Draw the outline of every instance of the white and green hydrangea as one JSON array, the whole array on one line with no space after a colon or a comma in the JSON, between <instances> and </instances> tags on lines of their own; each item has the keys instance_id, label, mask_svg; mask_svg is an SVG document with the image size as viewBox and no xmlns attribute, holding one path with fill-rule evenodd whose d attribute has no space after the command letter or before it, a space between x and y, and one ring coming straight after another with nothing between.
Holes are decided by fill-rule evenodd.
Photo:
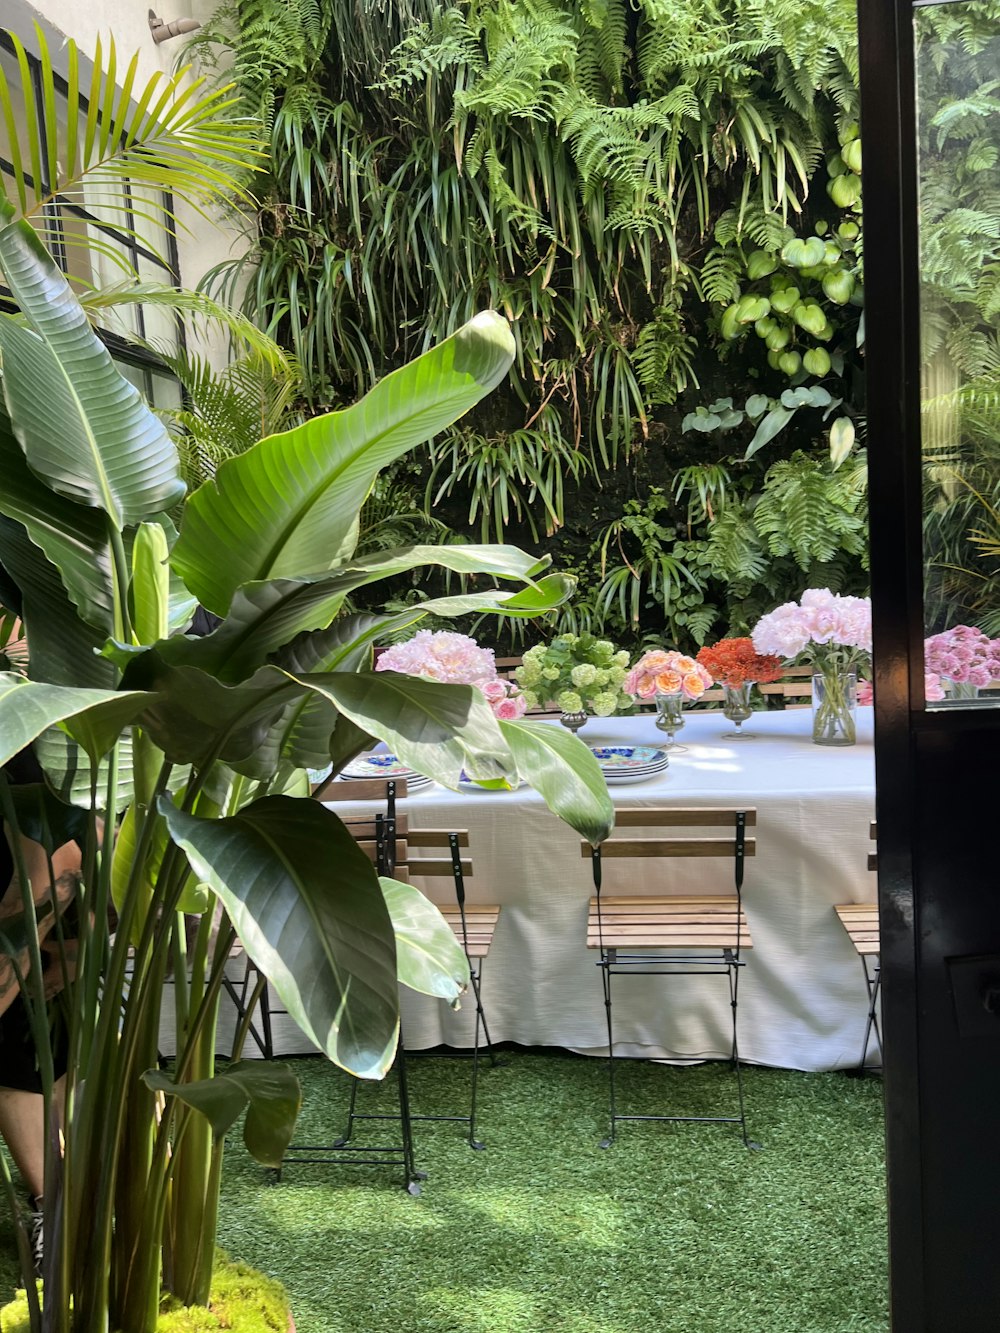
<instances>
[{"instance_id":1,"label":"white and green hydrangea","mask_svg":"<svg viewBox=\"0 0 1000 1333\"><path fill-rule=\"evenodd\" d=\"M631 700L620 691L626 677L629 655L606 640L597 639L589 633L578 635L567 633L556 636L549 645L535 645L524 653L522 666L514 673L529 708L554 704L566 712L590 711L599 716L609 716L619 709L631 708Z\"/></svg>"}]
</instances>

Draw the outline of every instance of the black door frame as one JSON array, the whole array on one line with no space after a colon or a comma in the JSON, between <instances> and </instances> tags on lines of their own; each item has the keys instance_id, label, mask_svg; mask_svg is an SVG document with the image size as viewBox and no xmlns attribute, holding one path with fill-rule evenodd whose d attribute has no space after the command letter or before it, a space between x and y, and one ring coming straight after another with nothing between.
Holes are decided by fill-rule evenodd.
<instances>
[{"instance_id":1,"label":"black door frame","mask_svg":"<svg viewBox=\"0 0 1000 1333\"><path fill-rule=\"evenodd\" d=\"M1000 789L990 761L1000 738L1000 709L930 712L924 706L922 484L920 425L919 251L913 14L925 0L858 0L864 157L866 340L871 562L874 629L877 815L892 1328L900 1333L983 1333L1000 1326L1000 1263L987 1200L1000 1196L1000 1151L981 1131L991 1103L1000 1117L1000 1041L969 1020L969 998L959 1000L960 976L970 976L974 1005L983 979L955 962L1000 954L1000 861L995 854L989 794Z\"/></svg>"}]
</instances>

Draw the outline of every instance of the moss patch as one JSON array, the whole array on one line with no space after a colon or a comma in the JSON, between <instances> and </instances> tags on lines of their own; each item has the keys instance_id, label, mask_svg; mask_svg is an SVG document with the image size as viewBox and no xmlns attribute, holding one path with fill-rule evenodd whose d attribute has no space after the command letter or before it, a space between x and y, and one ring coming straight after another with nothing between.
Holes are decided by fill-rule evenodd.
<instances>
[{"instance_id":1,"label":"moss patch","mask_svg":"<svg viewBox=\"0 0 1000 1333\"><path fill-rule=\"evenodd\" d=\"M237 1333L288 1333L288 1299L281 1284L245 1264L230 1261L221 1253L217 1258L212 1283L211 1308L183 1307L169 1296L164 1300L162 1313L157 1323L157 1333L217 1333L221 1330L233 1330ZM29 1333L28 1307L25 1291L19 1290L15 1299L0 1312L0 1333Z\"/></svg>"}]
</instances>

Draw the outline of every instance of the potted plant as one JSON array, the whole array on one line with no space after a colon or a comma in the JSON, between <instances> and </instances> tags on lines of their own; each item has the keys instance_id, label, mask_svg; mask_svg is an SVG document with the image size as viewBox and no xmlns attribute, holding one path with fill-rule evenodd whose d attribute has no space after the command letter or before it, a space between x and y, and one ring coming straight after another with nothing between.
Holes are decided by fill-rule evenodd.
<instances>
[{"instance_id":1,"label":"potted plant","mask_svg":"<svg viewBox=\"0 0 1000 1333\"><path fill-rule=\"evenodd\" d=\"M464 959L435 913L421 913L421 966L408 934L413 890L377 876L336 815L308 797L304 770L343 764L378 737L412 766L455 788L463 770L477 781L532 781L555 812L594 843L606 836L614 815L596 762L576 739L544 724L497 718L480 690L371 668L371 644L430 613L535 616L569 596L573 584L513 547L408 547L356 558L357 512L379 469L459 417L503 379L515 349L505 321L487 313L376 386L361 403L260 441L184 500L174 443L94 334L69 286L29 225L0 215L0 266L21 316L0 315L4 410L0 415L0 562L22 592L30 674L0 676L0 764L33 743L48 783L27 802L0 780L4 819L49 849L63 840L69 817L85 809L76 967L64 977L69 1048L63 1152L53 1132L46 1163L44 1310L30 1281L26 1295L32 1333L153 1333L164 1289L188 1305L208 1300L224 1136L245 1109L244 1139L260 1161L277 1164L292 1132L300 1094L287 1068L239 1061L214 1074L215 1022L223 971L236 934L305 1032L330 1059L362 1078L380 1078L391 1064L398 1028L397 980L455 1000L467 980ZM344 602L352 590L424 564L490 576L515 585L434 600L392 616L346 614ZM31 964L24 982L52 1120L52 1077L34 901L22 863L24 914L19 926ZM167 969L174 970L179 1050L169 1076L155 1067ZM200 639L182 633L197 602L221 618L217 630ZM178 530L166 513L182 505Z\"/></svg>"}]
</instances>

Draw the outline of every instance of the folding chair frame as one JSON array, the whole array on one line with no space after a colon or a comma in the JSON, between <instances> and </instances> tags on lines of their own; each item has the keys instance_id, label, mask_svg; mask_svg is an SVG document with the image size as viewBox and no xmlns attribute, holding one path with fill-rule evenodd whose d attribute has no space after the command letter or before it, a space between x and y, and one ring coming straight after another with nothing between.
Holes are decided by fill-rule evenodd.
<instances>
[{"instance_id":1,"label":"folding chair frame","mask_svg":"<svg viewBox=\"0 0 1000 1333\"><path fill-rule=\"evenodd\" d=\"M736 948L723 947L718 959L692 957L689 950L676 957L663 952L639 953L605 945L601 908L602 878L601 846L592 848L591 859L596 901L600 959L597 965L601 969L608 1040L609 1112L610 1132L600 1143L600 1148L609 1148L615 1143L617 1123L627 1121L720 1124L738 1124L745 1148L758 1149L761 1145L749 1139L746 1126L744 1094L737 1030L739 971L745 964L741 957L742 889L744 879L747 813L738 810L735 815L734 879L737 905ZM728 978L732 1019L732 1039L730 1059L735 1071L740 1113L735 1116L638 1115L619 1112L617 1108L611 979L613 975L672 976L724 975ZM701 1063L697 1057L682 1057L677 1063L688 1064Z\"/></svg>"}]
</instances>

